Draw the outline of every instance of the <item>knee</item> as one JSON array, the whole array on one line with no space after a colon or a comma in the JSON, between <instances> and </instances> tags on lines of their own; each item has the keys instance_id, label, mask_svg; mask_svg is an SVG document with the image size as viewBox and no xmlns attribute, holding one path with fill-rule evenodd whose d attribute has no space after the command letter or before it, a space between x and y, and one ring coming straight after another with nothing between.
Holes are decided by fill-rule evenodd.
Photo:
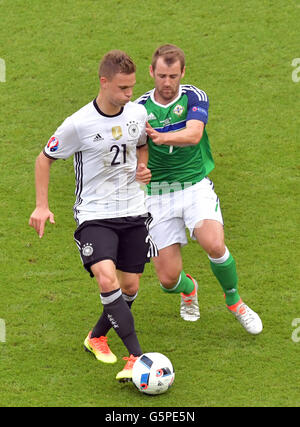
<instances>
[{"instance_id":1,"label":"knee","mask_svg":"<svg viewBox=\"0 0 300 427\"><path fill-rule=\"evenodd\" d=\"M109 292L119 287L117 277L112 274L103 273L99 273L96 277L98 283L103 293L104 292Z\"/></svg>"},{"instance_id":2,"label":"knee","mask_svg":"<svg viewBox=\"0 0 300 427\"><path fill-rule=\"evenodd\" d=\"M139 276L137 275L136 277L129 281L121 281L120 284L122 290L125 294L130 295L134 295L138 292L139 288Z\"/></svg>"},{"instance_id":3,"label":"knee","mask_svg":"<svg viewBox=\"0 0 300 427\"><path fill-rule=\"evenodd\" d=\"M208 248L207 253L209 256L210 257L216 259L223 257L225 253L226 249L225 245L223 240L216 240L212 242L211 243Z\"/></svg>"},{"instance_id":4,"label":"knee","mask_svg":"<svg viewBox=\"0 0 300 427\"><path fill-rule=\"evenodd\" d=\"M101 292L109 292L113 290L118 288L119 286L118 280L115 273L112 269L102 268L98 266L97 265L94 269L92 266L92 271L97 281L100 288Z\"/></svg>"},{"instance_id":5,"label":"knee","mask_svg":"<svg viewBox=\"0 0 300 427\"><path fill-rule=\"evenodd\" d=\"M176 271L178 270L174 271L166 271L162 272L158 275L160 282L164 288L169 289L173 288L178 282L181 271Z\"/></svg>"}]
</instances>

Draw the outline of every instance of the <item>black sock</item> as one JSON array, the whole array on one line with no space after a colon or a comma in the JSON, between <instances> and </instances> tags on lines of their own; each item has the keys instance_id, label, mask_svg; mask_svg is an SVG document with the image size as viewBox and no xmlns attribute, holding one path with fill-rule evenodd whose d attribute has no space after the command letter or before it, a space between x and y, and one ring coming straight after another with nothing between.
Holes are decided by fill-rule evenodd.
<instances>
[{"instance_id":1,"label":"black sock","mask_svg":"<svg viewBox=\"0 0 300 427\"><path fill-rule=\"evenodd\" d=\"M121 290L120 289L107 293L101 293L101 299L104 307L103 312L107 317L107 318L118 335L121 339L128 350L129 354L133 354L135 356L139 356L143 353L137 338L134 326L134 320L131 312L127 304L122 296Z\"/></svg>"},{"instance_id":2,"label":"black sock","mask_svg":"<svg viewBox=\"0 0 300 427\"><path fill-rule=\"evenodd\" d=\"M103 311L97 323L94 327L92 331L91 338L103 336L106 336L109 331L112 327L112 326L105 312ZM130 309L134 301L137 296L137 293L132 296L127 294L123 293L123 297L127 304Z\"/></svg>"},{"instance_id":3,"label":"black sock","mask_svg":"<svg viewBox=\"0 0 300 427\"><path fill-rule=\"evenodd\" d=\"M138 292L135 293L137 294L131 295L125 294L124 291L122 295L127 304L130 309L138 294Z\"/></svg>"},{"instance_id":4,"label":"black sock","mask_svg":"<svg viewBox=\"0 0 300 427\"><path fill-rule=\"evenodd\" d=\"M91 338L95 338L95 337L99 338L101 336L106 336L112 326L110 322L107 317L106 313L103 311L97 323L94 327L92 331Z\"/></svg>"}]
</instances>

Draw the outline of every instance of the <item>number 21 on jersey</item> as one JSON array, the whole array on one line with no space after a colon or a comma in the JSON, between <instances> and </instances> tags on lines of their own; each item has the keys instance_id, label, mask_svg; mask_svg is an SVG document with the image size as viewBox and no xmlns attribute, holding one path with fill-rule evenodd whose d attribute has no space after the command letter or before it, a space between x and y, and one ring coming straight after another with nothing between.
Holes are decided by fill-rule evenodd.
<instances>
[{"instance_id":1,"label":"number 21 on jersey","mask_svg":"<svg viewBox=\"0 0 300 427\"><path fill-rule=\"evenodd\" d=\"M121 144L120 146L118 145L112 145L109 151L114 153L113 161L112 159L111 166L116 166L121 164L121 161L123 164L126 163L126 144Z\"/></svg>"}]
</instances>

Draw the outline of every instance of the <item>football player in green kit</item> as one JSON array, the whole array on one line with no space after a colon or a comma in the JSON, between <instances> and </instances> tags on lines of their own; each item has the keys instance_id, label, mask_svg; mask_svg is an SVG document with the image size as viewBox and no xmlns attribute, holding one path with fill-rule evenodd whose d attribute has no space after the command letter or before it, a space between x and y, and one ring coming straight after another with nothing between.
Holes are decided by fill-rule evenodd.
<instances>
[{"instance_id":1,"label":"football player in green kit","mask_svg":"<svg viewBox=\"0 0 300 427\"><path fill-rule=\"evenodd\" d=\"M238 279L235 260L225 244L223 221L219 199L214 190L213 182L207 176L215 167L206 130L209 102L205 92L192 85L180 84L185 72L185 57L183 51L176 46L168 44L159 47L154 53L150 69L150 75L154 80L155 88L141 96L136 102L143 104L148 111L148 122L147 127L149 156L148 167L153 175L151 181L147 186L147 199L146 204L153 217L153 221L150 227L150 233L159 250L159 255L153 259L162 290L168 293L181 294L180 316L187 321L197 321L200 316L197 293L198 287L196 280L184 272L180 247L187 244L186 227L189 231L191 238L196 240L207 253L212 271L223 289L227 308L250 334L259 334L263 327L260 317L242 301L238 289Z\"/></svg>"}]
</instances>

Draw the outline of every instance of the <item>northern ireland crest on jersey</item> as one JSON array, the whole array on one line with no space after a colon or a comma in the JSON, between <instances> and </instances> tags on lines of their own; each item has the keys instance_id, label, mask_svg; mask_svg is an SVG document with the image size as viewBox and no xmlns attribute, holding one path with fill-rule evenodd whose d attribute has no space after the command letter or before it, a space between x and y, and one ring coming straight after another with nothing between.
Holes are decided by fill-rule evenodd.
<instances>
[{"instance_id":1,"label":"northern ireland crest on jersey","mask_svg":"<svg viewBox=\"0 0 300 427\"><path fill-rule=\"evenodd\" d=\"M128 123L127 124L129 137L130 135L133 138L137 138L139 134L139 130L138 125L135 121L131 121Z\"/></svg>"},{"instance_id":2,"label":"northern ireland crest on jersey","mask_svg":"<svg viewBox=\"0 0 300 427\"><path fill-rule=\"evenodd\" d=\"M173 111L177 116L181 116L184 110L184 107L182 105L178 104L174 107Z\"/></svg>"},{"instance_id":3,"label":"northern ireland crest on jersey","mask_svg":"<svg viewBox=\"0 0 300 427\"><path fill-rule=\"evenodd\" d=\"M116 126L112 128L112 133L113 139L118 140L123 136L122 130L121 126Z\"/></svg>"}]
</instances>

